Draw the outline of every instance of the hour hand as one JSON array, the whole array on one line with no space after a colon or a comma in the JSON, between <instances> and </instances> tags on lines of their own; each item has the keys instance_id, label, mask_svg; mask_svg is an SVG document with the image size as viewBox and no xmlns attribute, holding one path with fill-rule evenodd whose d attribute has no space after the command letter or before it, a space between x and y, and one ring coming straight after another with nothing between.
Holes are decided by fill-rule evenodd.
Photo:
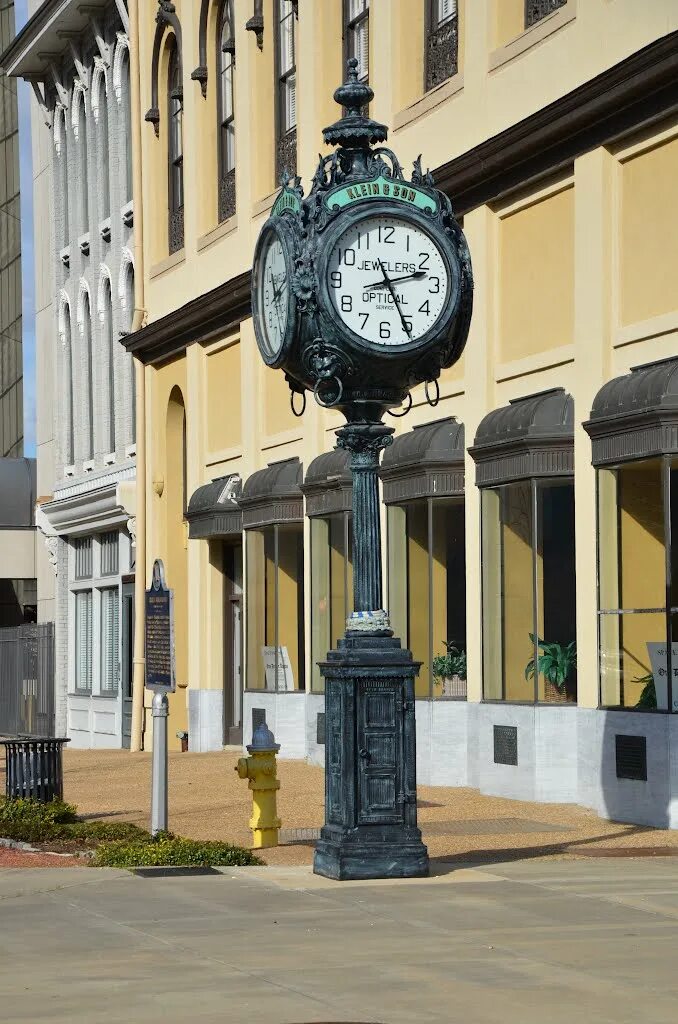
<instances>
[{"instance_id":1,"label":"hour hand","mask_svg":"<svg viewBox=\"0 0 678 1024\"><path fill-rule=\"evenodd\" d=\"M416 271L416 272L396 278L390 278L390 283L393 284L400 283L411 280L419 280L426 276L426 271ZM364 287L368 289L375 288L387 283L386 278L382 280L367 285Z\"/></svg>"}]
</instances>

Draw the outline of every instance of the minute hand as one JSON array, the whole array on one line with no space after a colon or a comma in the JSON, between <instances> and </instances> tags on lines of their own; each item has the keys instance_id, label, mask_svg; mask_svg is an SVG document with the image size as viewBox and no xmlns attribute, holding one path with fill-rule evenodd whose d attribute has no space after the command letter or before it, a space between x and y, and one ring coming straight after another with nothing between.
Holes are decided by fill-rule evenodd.
<instances>
[{"instance_id":1,"label":"minute hand","mask_svg":"<svg viewBox=\"0 0 678 1024\"><path fill-rule=\"evenodd\" d=\"M411 280L417 280L427 276L427 271L416 271L414 273L390 279L390 283L393 284L399 283ZM378 287L384 283L384 281L378 281L365 286L365 288L374 288Z\"/></svg>"},{"instance_id":2,"label":"minute hand","mask_svg":"<svg viewBox=\"0 0 678 1024\"><path fill-rule=\"evenodd\" d=\"M381 259L379 262L380 268L384 276L384 281L392 296L398 312L404 329L407 336L411 339L411 327L409 327L403 314L400 302L393 287L393 284L387 275Z\"/></svg>"}]
</instances>

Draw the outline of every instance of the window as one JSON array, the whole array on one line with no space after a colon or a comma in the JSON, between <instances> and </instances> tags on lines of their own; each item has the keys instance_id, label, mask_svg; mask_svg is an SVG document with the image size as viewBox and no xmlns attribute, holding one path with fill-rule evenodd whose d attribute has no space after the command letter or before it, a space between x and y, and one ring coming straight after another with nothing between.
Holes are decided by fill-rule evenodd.
<instances>
[{"instance_id":1,"label":"window","mask_svg":"<svg viewBox=\"0 0 678 1024\"><path fill-rule=\"evenodd\" d=\"M85 447L86 452L85 459L92 459L94 455L94 365L92 339L91 316L89 294L85 293L83 297L82 323L81 327L86 368L87 390L87 413Z\"/></svg>"},{"instance_id":2,"label":"window","mask_svg":"<svg viewBox=\"0 0 678 1024\"><path fill-rule=\"evenodd\" d=\"M235 214L235 121L234 98L235 56L235 39L232 0L226 0L222 3L217 41L217 63L219 78L217 102L218 106L218 172L219 176L218 209L219 223Z\"/></svg>"},{"instance_id":3,"label":"window","mask_svg":"<svg viewBox=\"0 0 678 1024\"><path fill-rule=\"evenodd\" d=\"M571 478L534 479L481 489L482 530L483 646L484 699L520 702L576 702L576 604L575 581L574 489Z\"/></svg>"},{"instance_id":4,"label":"window","mask_svg":"<svg viewBox=\"0 0 678 1024\"><path fill-rule=\"evenodd\" d=\"M101 646L100 650L101 664L100 689L102 695L116 695L118 690L120 661L119 646L119 592L117 587L101 589Z\"/></svg>"},{"instance_id":5,"label":"window","mask_svg":"<svg viewBox=\"0 0 678 1024\"><path fill-rule=\"evenodd\" d=\"M415 685L415 695L419 698L466 697L465 509L463 497L426 499L388 507L388 555L389 609L394 631L413 652L414 659L422 663Z\"/></svg>"},{"instance_id":6,"label":"window","mask_svg":"<svg viewBox=\"0 0 678 1024\"><path fill-rule=\"evenodd\" d=\"M525 27L528 28L563 6L567 3L567 0L525 0Z\"/></svg>"},{"instance_id":7,"label":"window","mask_svg":"<svg viewBox=\"0 0 678 1024\"><path fill-rule=\"evenodd\" d=\"M361 82L369 82L369 0L344 0L344 24L345 58L358 58L358 77Z\"/></svg>"},{"instance_id":8,"label":"window","mask_svg":"<svg viewBox=\"0 0 678 1024\"><path fill-rule=\"evenodd\" d=\"M296 17L292 0L277 0L278 7L277 34L277 75L278 81L277 104L277 130L276 175L278 180L285 171L293 177L296 173L297 160L296 107Z\"/></svg>"},{"instance_id":9,"label":"window","mask_svg":"<svg viewBox=\"0 0 678 1024\"><path fill-rule=\"evenodd\" d=\"M125 306L125 332L129 333L132 329L135 304L134 277L134 266L129 262L125 272L124 286ZM132 444L136 437L136 377L134 361L131 353L125 353L124 357L128 369L131 409L128 438Z\"/></svg>"},{"instance_id":10,"label":"window","mask_svg":"<svg viewBox=\"0 0 678 1024\"><path fill-rule=\"evenodd\" d=\"M458 72L458 21L457 0L428 0L428 26L426 44L425 79L425 88L427 92Z\"/></svg>"},{"instance_id":11,"label":"window","mask_svg":"<svg viewBox=\"0 0 678 1024\"><path fill-rule=\"evenodd\" d=\"M169 222L168 233L170 254L179 251L184 245L184 188L183 165L183 89L181 64L176 39L173 35L170 50L168 74L168 142L169 178Z\"/></svg>"},{"instance_id":12,"label":"window","mask_svg":"<svg viewBox=\"0 0 678 1024\"><path fill-rule=\"evenodd\" d=\"M248 689L291 690L305 690L304 625L304 581L303 527L301 523L275 525L259 530L246 531L248 588L247 623L247 674L246 685Z\"/></svg>"},{"instance_id":13,"label":"window","mask_svg":"<svg viewBox=\"0 0 678 1024\"><path fill-rule=\"evenodd\" d=\"M124 139L125 153L125 190L124 195L126 203L131 202L133 197L133 168L131 134L131 98L129 53L127 50L123 56L121 72L123 112L122 134Z\"/></svg>"},{"instance_id":14,"label":"window","mask_svg":"<svg viewBox=\"0 0 678 1024\"><path fill-rule=\"evenodd\" d=\"M74 460L74 391L72 338L71 329L70 308L69 304L65 302L62 312L63 321L61 338L63 346L64 368L63 373L64 375L66 406L64 453L63 457L66 465L72 465Z\"/></svg>"},{"instance_id":15,"label":"window","mask_svg":"<svg viewBox=\"0 0 678 1024\"><path fill-rule=\"evenodd\" d=\"M115 575L118 571L118 531L111 531L100 535L99 541L100 551L100 576Z\"/></svg>"},{"instance_id":16,"label":"window","mask_svg":"<svg viewBox=\"0 0 678 1024\"><path fill-rule=\"evenodd\" d=\"M115 347L113 327L113 315L110 279L105 278L103 284L104 288L103 317L104 348L107 367L108 404L107 413L108 420L107 429L107 451L112 454L116 449L116 430L115 423L116 401L115 374Z\"/></svg>"},{"instance_id":17,"label":"window","mask_svg":"<svg viewBox=\"0 0 678 1024\"><path fill-rule=\"evenodd\" d=\"M80 201L79 218L80 235L86 234L89 230L88 193L88 150L86 104L84 93L80 92L78 103L78 136L79 192Z\"/></svg>"},{"instance_id":18,"label":"window","mask_svg":"<svg viewBox=\"0 0 678 1024\"><path fill-rule=\"evenodd\" d=\"M678 710L678 546L678 463L674 457L665 456L598 470L598 544L600 700L602 706L643 709Z\"/></svg>"},{"instance_id":19,"label":"window","mask_svg":"<svg viewBox=\"0 0 678 1024\"><path fill-rule=\"evenodd\" d=\"M59 107L56 114L60 119L60 151L57 157L59 192L58 198L61 210L61 218L60 222L61 230L60 249L66 248L70 243L69 230L68 175L68 134L66 124L67 115L65 108Z\"/></svg>"},{"instance_id":20,"label":"window","mask_svg":"<svg viewBox=\"0 0 678 1024\"><path fill-rule=\"evenodd\" d=\"M109 127L107 81L104 71L99 87L100 92L99 103L99 111L98 132L100 177L99 188L102 204L102 219L105 220L110 217L110 182L109 163L110 159L109 150Z\"/></svg>"},{"instance_id":21,"label":"window","mask_svg":"<svg viewBox=\"0 0 678 1024\"><path fill-rule=\"evenodd\" d=\"M75 650L76 654L75 667L75 689L80 692L91 693L92 689L92 590L86 590L75 593Z\"/></svg>"},{"instance_id":22,"label":"window","mask_svg":"<svg viewBox=\"0 0 678 1024\"><path fill-rule=\"evenodd\" d=\"M73 543L75 558L75 579L87 579L92 577L93 570L92 553L92 537L76 538Z\"/></svg>"},{"instance_id":23,"label":"window","mask_svg":"<svg viewBox=\"0 0 678 1024\"><path fill-rule=\"evenodd\" d=\"M348 511L329 516L311 518L311 615L312 670L311 689L315 692L324 692L324 680L316 662L325 659L329 650L335 648L345 631L346 621L353 609L352 528L352 517Z\"/></svg>"}]
</instances>

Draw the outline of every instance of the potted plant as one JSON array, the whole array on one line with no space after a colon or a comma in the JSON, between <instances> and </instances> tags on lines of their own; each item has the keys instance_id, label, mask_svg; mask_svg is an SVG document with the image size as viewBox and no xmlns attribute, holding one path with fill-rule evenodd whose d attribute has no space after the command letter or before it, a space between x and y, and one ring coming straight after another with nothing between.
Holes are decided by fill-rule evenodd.
<instances>
[{"instance_id":1,"label":"potted plant","mask_svg":"<svg viewBox=\"0 0 678 1024\"><path fill-rule=\"evenodd\" d=\"M434 679L442 684L442 696L461 697L465 698L467 694L467 684L466 652L460 648L452 641L444 641L445 653L434 657L432 665L432 672Z\"/></svg>"},{"instance_id":2,"label":"potted plant","mask_svg":"<svg viewBox=\"0 0 678 1024\"><path fill-rule=\"evenodd\" d=\"M644 684L638 701L635 706L639 708L647 708L656 709L658 705L657 698L657 691L653 673L650 672L642 676L633 678L632 682L638 684Z\"/></svg>"},{"instance_id":3,"label":"potted plant","mask_svg":"<svg viewBox=\"0 0 678 1024\"><path fill-rule=\"evenodd\" d=\"M536 665L536 673L544 676L546 683L545 700L559 702L567 702L572 696L568 688L568 683L576 670L577 659L576 646L576 640L566 644L544 641L533 634L529 634L532 644L537 646L539 652ZM534 679L535 671L535 660L533 656L527 664L525 671L525 679Z\"/></svg>"}]
</instances>

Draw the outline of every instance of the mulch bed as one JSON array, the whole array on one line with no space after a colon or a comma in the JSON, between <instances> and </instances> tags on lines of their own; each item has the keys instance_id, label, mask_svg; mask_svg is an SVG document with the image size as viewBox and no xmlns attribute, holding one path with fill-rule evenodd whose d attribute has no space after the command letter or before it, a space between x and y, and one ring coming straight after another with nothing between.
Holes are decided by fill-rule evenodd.
<instances>
[{"instance_id":1,"label":"mulch bed","mask_svg":"<svg viewBox=\"0 0 678 1024\"><path fill-rule=\"evenodd\" d=\"M9 868L33 868L56 867L78 867L85 866L86 861L80 858L44 853L33 853L21 850L0 847L0 869Z\"/></svg>"}]
</instances>

